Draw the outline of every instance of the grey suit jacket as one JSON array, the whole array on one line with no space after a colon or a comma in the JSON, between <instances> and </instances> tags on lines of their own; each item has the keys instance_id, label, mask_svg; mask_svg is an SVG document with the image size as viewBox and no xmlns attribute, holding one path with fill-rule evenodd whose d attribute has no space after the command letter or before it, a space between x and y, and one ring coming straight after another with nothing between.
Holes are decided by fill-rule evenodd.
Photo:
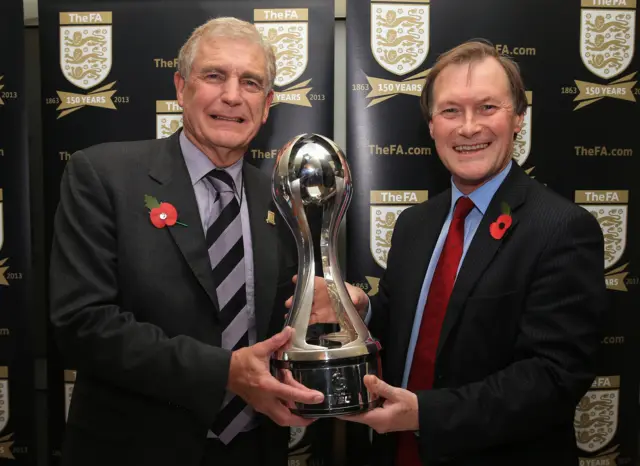
<instances>
[{"instance_id":1,"label":"grey suit jacket","mask_svg":"<svg viewBox=\"0 0 640 466\"><path fill-rule=\"evenodd\" d=\"M56 215L51 260L51 320L58 344L68 365L79 370L69 415L63 458L64 465L199 465L207 430L215 419L224 397L231 352L221 349L221 334L215 288L195 197L176 134L168 139L102 144L73 154L62 177L60 202ZM259 342L283 328L285 311L284 302L293 292L291 279L298 269L293 237L271 201L269 177L245 162L244 173L253 244L257 338ZM188 226L153 227L144 199L147 194L176 207L179 221ZM278 428L264 417L262 424L273 451L273 464L285 465L288 429ZM269 211L276 212L276 226L266 222Z\"/></svg>"}]
</instances>

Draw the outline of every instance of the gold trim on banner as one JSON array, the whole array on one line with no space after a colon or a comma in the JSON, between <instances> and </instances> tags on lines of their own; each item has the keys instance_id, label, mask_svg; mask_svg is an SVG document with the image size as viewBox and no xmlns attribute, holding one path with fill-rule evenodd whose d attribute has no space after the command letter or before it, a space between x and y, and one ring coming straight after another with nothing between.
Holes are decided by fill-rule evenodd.
<instances>
[{"instance_id":1,"label":"gold trim on banner","mask_svg":"<svg viewBox=\"0 0 640 466\"><path fill-rule=\"evenodd\" d=\"M0 105L4 105L4 103L1 97L0 98ZM0 89L1 91L4 87L4 84L0 84ZM0 76L0 80L2 80L4 76L2 76L4 75Z\"/></svg>"},{"instance_id":2,"label":"gold trim on banner","mask_svg":"<svg viewBox=\"0 0 640 466\"><path fill-rule=\"evenodd\" d=\"M605 278L606 288L610 290L627 292L628 290L624 281L629 272L625 270L629 264L629 262L623 265L606 273Z\"/></svg>"},{"instance_id":3,"label":"gold trim on banner","mask_svg":"<svg viewBox=\"0 0 640 466\"><path fill-rule=\"evenodd\" d=\"M609 84L605 85L576 80L574 80L580 92L573 102L583 101L574 108L574 111L596 102L606 97L635 102L636 100L633 94L633 87L638 81L629 81L635 77L638 72L634 72Z\"/></svg>"},{"instance_id":4,"label":"gold trim on banner","mask_svg":"<svg viewBox=\"0 0 640 466\"><path fill-rule=\"evenodd\" d=\"M614 9L623 9L636 8L636 0L581 0L581 7L592 7Z\"/></svg>"},{"instance_id":5,"label":"gold trim on banner","mask_svg":"<svg viewBox=\"0 0 640 466\"><path fill-rule=\"evenodd\" d=\"M9 441L14 433L12 433L0 438L0 458L3 458L15 460L15 458L11 452L11 448L14 442L13 440Z\"/></svg>"},{"instance_id":6,"label":"gold trim on banner","mask_svg":"<svg viewBox=\"0 0 640 466\"><path fill-rule=\"evenodd\" d=\"M4 201L3 200L3 190L4 189L0 188L0 202Z\"/></svg>"},{"instance_id":7,"label":"gold trim on banner","mask_svg":"<svg viewBox=\"0 0 640 466\"><path fill-rule=\"evenodd\" d=\"M156 100L156 113L182 113L183 111L182 107L179 105L177 100Z\"/></svg>"},{"instance_id":8,"label":"gold trim on banner","mask_svg":"<svg viewBox=\"0 0 640 466\"><path fill-rule=\"evenodd\" d=\"M379 291L379 285L380 279L379 277L365 276L366 279L370 286L370 290L367 294L370 296L372 296L376 295Z\"/></svg>"},{"instance_id":9,"label":"gold trim on banner","mask_svg":"<svg viewBox=\"0 0 640 466\"><path fill-rule=\"evenodd\" d=\"M288 459L290 464L294 464L297 466L308 466L307 460L311 457L311 453L307 453L307 450L311 447L309 445L296 451L290 452Z\"/></svg>"},{"instance_id":10,"label":"gold trim on banner","mask_svg":"<svg viewBox=\"0 0 640 466\"><path fill-rule=\"evenodd\" d=\"M606 450L601 452L597 456L589 457L579 457L580 464L589 465L593 464L599 466L616 466L617 464L615 460L620 454L620 452L616 451L620 445L616 445Z\"/></svg>"},{"instance_id":11,"label":"gold trim on banner","mask_svg":"<svg viewBox=\"0 0 640 466\"><path fill-rule=\"evenodd\" d=\"M313 106L306 95L313 89L312 87L304 88L313 79L309 79L282 91L274 91L274 98L271 104L271 107L281 104L279 103L308 107Z\"/></svg>"},{"instance_id":12,"label":"gold trim on banner","mask_svg":"<svg viewBox=\"0 0 640 466\"><path fill-rule=\"evenodd\" d=\"M92 12L59 12L59 21L60 25L79 25L102 24L112 24L112 12L108 11L96 11Z\"/></svg>"},{"instance_id":13,"label":"gold trim on banner","mask_svg":"<svg viewBox=\"0 0 640 466\"><path fill-rule=\"evenodd\" d=\"M5 258L0 260L0 285L6 286L10 286L5 276L5 274L10 266L3 267L3 266L9 258Z\"/></svg>"},{"instance_id":14,"label":"gold trim on banner","mask_svg":"<svg viewBox=\"0 0 640 466\"><path fill-rule=\"evenodd\" d=\"M280 22L281 21L308 21L308 8L275 8L273 9L254 9L254 22L276 21Z\"/></svg>"},{"instance_id":15,"label":"gold trim on banner","mask_svg":"<svg viewBox=\"0 0 640 466\"><path fill-rule=\"evenodd\" d=\"M3 379L8 379L9 376L8 371L8 366L0 366L0 378Z\"/></svg>"},{"instance_id":16,"label":"gold trim on banner","mask_svg":"<svg viewBox=\"0 0 640 466\"><path fill-rule=\"evenodd\" d=\"M533 103L533 92L531 91L525 91L526 96L528 104L528 105L532 105Z\"/></svg>"},{"instance_id":17,"label":"gold trim on banner","mask_svg":"<svg viewBox=\"0 0 640 466\"><path fill-rule=\"evenodd\" d=\"M368 108L398 95L403 94L415 96L420 96L422 91L424 80L430 71L430 68L407 78L400 82L381 78L370 77L365 75L372 89L366 97L372 99L367 106Z\"/></svg>"},{"instance_id":18,"label":"gold trim on banner","mask_svg":"<svg viewBox=\"0 0 640 466\"><path fill-rule=\"evenodd\" d=\"M388 205L399 204L403 205L408 204L415 204L424 202L428 200L428 190L407 191L393 190L372 190L370 193L370 204L384 204Z\"/></svg>"},{"instance_id":19,"label":"gold trim on banner","mask_svg":"<svg viewBox=\"0 0 640 466\"><path fill-rule=\"evenodd\" d=\"M86 106L105 108L115 110L116 108L111 98L118 90L110 90L117 81L113 82L95 90L86 95L61 91L56 91L62 103L57 108L57 110L63 110L57 118L58 119L63 117ZM80 99L69 103L64 100L67 98Z\"/></svg>"},{"instance_id":20,"label":"gold trim on banner","mask_svg":"<svg viewBox=\"0 0 640 466\"><path fill-rule=\"evenodd\" d=\"M593 389L600 389L604 388L609 389L616 389L620 388L620 375L614 376L597 376L593 381L591 387Z\"/></svg>"},{"instance_id":21,"label":"gold trim on banner","mask_svg":"<svg viewBox=\"0 0 640 466\"><path fill-rule=\"evenodd\" d=\"M629 201L629 190L577 190L575 194L574 202L580 204L599 204L603 203L608 204L627 204Z\"/></svg>"},{"instance_id":22,"label":"gold trim on banner","mask_svg":"<svg viewBox=\"0 0 640 466\"><path fill-rule=\"evenodd\" d=\"M68 383L75 383L77 374L75 370L64 370L64 381Z\"/></svg>"}]
</instances>

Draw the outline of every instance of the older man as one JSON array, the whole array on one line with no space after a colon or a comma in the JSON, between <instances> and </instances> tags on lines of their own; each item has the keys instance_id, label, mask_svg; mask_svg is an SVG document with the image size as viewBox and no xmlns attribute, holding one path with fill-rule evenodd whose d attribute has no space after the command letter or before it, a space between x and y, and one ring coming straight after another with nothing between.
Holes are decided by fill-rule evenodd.
<instances>
[{"instance_id":1,"label":"older man","mask_svg":"<svg viewBox=\"0 0 640 466\"><path fill-rule=\"evenodd\" d=\"M310 422L293 416L286 405L293 401L309 403L322 402L322 395L294 383L282 384L269 374L269 355L288 341L291 329L282 331L285 299L291 294L297 261L291 235L271 204L269 178L242 160L248 146L268 116L276 65L272 50L252 24L232 18L218 18L197 28L179 52L179 69L174 78L178 102L183 107L184 129L168 139L104 144L77 152L70 160L63 177L51 261L51 319L61 351L78 372L68 420L63 457L64 465L95 466L287 465L288 428L279 426L306 425Z\"/></svg>"}]
</instances>

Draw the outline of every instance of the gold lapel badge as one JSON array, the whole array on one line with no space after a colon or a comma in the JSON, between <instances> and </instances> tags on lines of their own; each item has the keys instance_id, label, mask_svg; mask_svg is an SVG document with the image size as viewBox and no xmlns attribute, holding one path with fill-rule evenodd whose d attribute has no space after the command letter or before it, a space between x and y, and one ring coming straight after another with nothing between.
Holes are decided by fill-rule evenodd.
<instances>
[{"instance_id":1,"label":"gold lapel badge","mask_svg":"<svg viewBox=\"0 0 640 466\"><path fill-rule=\"evenodd\" d=\"M272 211L268 211L266 222L272 225L275 225L275 213Z\"/></svg>"}]
</instances>

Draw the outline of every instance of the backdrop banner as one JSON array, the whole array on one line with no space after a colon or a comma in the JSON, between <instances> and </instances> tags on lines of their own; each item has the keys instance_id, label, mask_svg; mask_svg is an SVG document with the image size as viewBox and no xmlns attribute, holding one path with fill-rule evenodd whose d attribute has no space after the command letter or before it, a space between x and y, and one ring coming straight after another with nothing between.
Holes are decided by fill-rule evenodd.
<instances>
[{"instance_id":1,"label":"backdrop banner","mask_svg":"<svg viewBox=\"0 0 640 466\"><path fill-rule=\"evenodd\" d=\"M39 3L42 58L43 118L47 240L51 239L53 217L59 198L60 177L68 160L75 151L104 142L168 137L182 127L182 109L177 102L173 81L179 49L194 29L208 19L220 16L234 16L254 23L275 49L277 60L276 92L269 118L248 150L245 159L270 175L279 149L290 139L299 133L314 132L333 138L334 4L323 0L282 0L275 2L240 0L204 1L71 1L51 0ZM49 356L50 420L49 432L52 457L59 457L66 415L75 377L75 368L65 362L51 343ZM298 464L328 465L331 451L324 442L326 422L314 423L310 428L291 430L291 458Z\"/></svg>"},{"instance_id":2,"label":"backdrop banner","mask_svg":"<svg viewBox=\"0 0 640 466\"><path fill-rule=\"evenodd\" d=\"M636 464L638 453L638 387L640 373L637 369L640 316L635 308L639 298L640 251L634 240L640 232L640 200L635 197L640 161L640 142L637 136L637 123L640 119L637 78L640 62L635 54L637 22L637 0L571 0L564 3L550 0L486 0L482 2L413 0L349 1L347 19L348 61L348 151L355 182L353 201L348 214L348 280L375 296L386 262L392 233L398 215L406 208L429 199L450 186L450 177L439 160L418 104L423 82L438 55L470 38L487 38L500 53L513 57L522 69L529 103L523 129L516 140L513 158L528 174L588 210L599 220L606 241L603 277L609 291L609 307L596 380L577 406L575 417L576 440L583 464ZM350 463L357 461L365 442L348 442ZM353 438L366 438L355 425L348 430Z\"/></svg>"},{"instance_id":3,"label":"backdrop banner","mask_svg":"<svg viewBox=\"0 0 640 466\"><path fill-rule=\"evenodd\" d=\"M5 0L0 3L0 464L36 465L35 418L34 362L30 336L28 315L31 273L31 240L29 178L29 157L27 149L27 141L23 4L22 0Z\"/></svg>"}]
</instances>

